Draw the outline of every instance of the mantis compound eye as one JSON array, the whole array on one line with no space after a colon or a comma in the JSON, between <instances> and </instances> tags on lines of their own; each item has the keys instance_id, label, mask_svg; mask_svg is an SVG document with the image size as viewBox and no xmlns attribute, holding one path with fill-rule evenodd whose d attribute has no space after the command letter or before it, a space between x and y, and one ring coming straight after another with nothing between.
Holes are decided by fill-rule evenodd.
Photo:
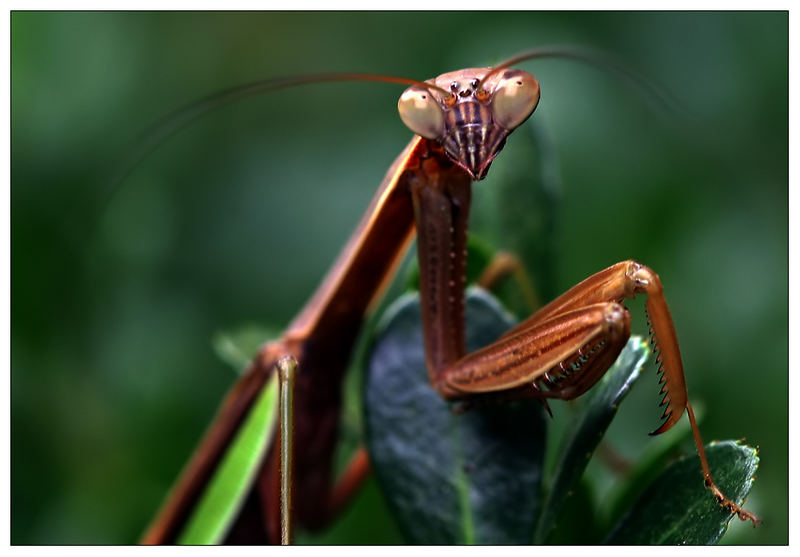
<instances>
[{"instance_id":1,"label":"mantis compound eye","mask_svg":"<svg viewBox=\"0 0 800 557\"><path fill-rule=\"evenodd\" d=\"M412 86L402 94L398 102L398 112L405 125L413 132L427 139L436 140L442 136L444 125L444 116L443 111L438 101L432 94L430 90L420 86Z\"/></svg>"},{"instance_id":2,"label":"mantis compound eye","mask_svg":"<svg viewBox=\"0 0 800 557\"><path fill-rule=\"evenodd\" d=\"M538 81L529 73L518 70L510 70L505 72L495 89L491 105L494 118L497 123L508 130L516 128L530 116L539 102L540 92Z\"/></svg>"}]
</instances>

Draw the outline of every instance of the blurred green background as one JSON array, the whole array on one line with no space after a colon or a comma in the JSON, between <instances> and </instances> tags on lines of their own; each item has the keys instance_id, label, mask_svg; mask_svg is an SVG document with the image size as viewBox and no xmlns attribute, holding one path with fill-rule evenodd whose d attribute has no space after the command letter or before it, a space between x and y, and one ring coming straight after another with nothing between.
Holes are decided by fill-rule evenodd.
<instances>
[{"instance_id":1,"label":"blurred green background","mask_svg":"<svg viewBox=\"0 0 800 557\"><path fill-rule=\"evenodd\" d=\"M214 333L252 322L283 327L305 301L348 236L390 163L411 137L394 113L401 86L369 83L321 84L254 97L220 110L175 135L138 166L106 204L110 183L143 131L173 109L213 91L263 77L330 71L376 72L425 79L453 69L490 64L537 44L579 44L609 52L663 84L684 109L678 114L658 110L648 98L607 73L560 59L524 63L540 80L543 98L536 113L555 145L563 187L558 224L558 283L560 291L613 262L635 257L661 274L680 338L690 396L706 409L701 429L706 440L744 437L760 447L761 467L747 506L765 521L757 530L734 523L725 543L788 543L788 14L779 13L16 13L11 14L12 174L12 371L11 382L12 544L133 544L155 511L235 375L211 350ZM398 541L387 519L372 483L333 531L314 542ZM654 369L648 369L652 382L624 404L613 430L620 451L632 455L653 440L645 435L659 424ZM636 311L634 330L646 333L643 311Z\"/></svg>"}]
</instances>

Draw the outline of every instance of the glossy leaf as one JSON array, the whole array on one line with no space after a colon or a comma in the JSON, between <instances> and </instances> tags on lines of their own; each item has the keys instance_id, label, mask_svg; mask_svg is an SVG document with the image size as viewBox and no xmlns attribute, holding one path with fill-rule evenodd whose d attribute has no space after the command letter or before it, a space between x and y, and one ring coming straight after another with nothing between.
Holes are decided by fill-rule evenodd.
<instances>
[{"instance_id":1,"label":"glossy leaf","mask_svg":"<svg viewBox=\"0 0 800 557\"><path fill-rule=\"evenodd\" d=\"M539 513L539 499L545 441L545 423L541 406L537 401L484 405L459 414L431 388L425 363L419 302L416 295L406 295L395 303L387 313L373 345L365 385L365 405L368 447L378 480L408 542L428 544L528 544ZM512 320L489 295L477 288L467 291L467 349L475 349L492 341L512 324Z\"/></svg>"},{"instance_id":2,"label":"glossy leaf","mask_svg":"<svg viewBox=\"0 0 800 557\"><path fill-rule=\"evenodd\" d=\"M641 496L607 539L610 544L683 544L696 545L717 543L726 531L733 515L719 505L711 492L703 487L699 458L695 455L678 460L665 471ZM720 489L739 504L743 503L752 486L759 461L757 450L734 441L724 441L706 445L706 452L712 473Z\"/></svg>"},{"instance_id":3,"label":"glossy leaf","mask_svg":"<svg viewBox=\"0 0 800 557\"><path fill-rule=\"evenodd\" d=\"M640 337L632 337L612 368L589 393L590 399L576 418L571 432L564 439L544 508L534 541L543 543L555 525L562 507L567 499L574 491L593 453L611 422L622 400L630 390L645 362L649 351L646 343Z\"/></svg>"}]
</instances>

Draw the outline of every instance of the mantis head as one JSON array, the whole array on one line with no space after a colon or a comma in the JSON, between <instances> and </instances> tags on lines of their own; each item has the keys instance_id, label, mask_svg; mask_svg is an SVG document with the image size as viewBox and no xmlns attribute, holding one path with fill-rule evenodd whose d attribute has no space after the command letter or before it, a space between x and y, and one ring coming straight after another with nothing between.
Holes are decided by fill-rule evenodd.
<instances>
[{"instance_id":1,"label":"mantis head","mask_svg":"<svg viewBox=\"0 0 800 557\"><path fill-rule=\"evenodd\" d=\"M539 84L532 74L525 71L499 68L472 68L443 74L430 81L431 86L413 85L404 92L397 103L400 117L409 129L421 136L441 144L452 161L461 167L475 180L481 180L486 176L490 164L503 147L507 136L533 113L539 101L540 95Z\"/></svg>"}]
</instances>

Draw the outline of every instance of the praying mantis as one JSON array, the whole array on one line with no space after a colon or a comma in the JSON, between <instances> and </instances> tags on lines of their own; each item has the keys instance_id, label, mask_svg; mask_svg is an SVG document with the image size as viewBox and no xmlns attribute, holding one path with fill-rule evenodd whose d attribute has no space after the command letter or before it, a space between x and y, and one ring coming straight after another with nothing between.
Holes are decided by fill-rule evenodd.
<instances>
[{"instance_id":1,"label":"praying mantis","mask_svg":"<svg viewBox=\"0 0 800 557\"><path fill-rule=\"evenodd\" d=\"M330 470L341 403L341 383L364 317L383 292L412 238L416 233L426 359L431 387L448 401L468 401L475 398L498 402L527 398L572 400L591 389L616 360L631 334L631 316L623 301L644 295L661 377L665 421L652 434L665 433L687 414L701 462L703 482L724 508L755 525L759 519L726 496L714 482L686 387L678 340L659 276L652 269L634 260L619 262L583 280L483 349L467 354L464 341L464 299L467 235L472 182L483 179L511 133L534 113L540 98L539 83L533 75L513 67L524 60L560 54L546 49L525 52L495 66L451 71L426 82L365 74L330 74L232 90L222 97L232 99L260 88L268 89L316 81L361 80L398 82L410 85L397 102L400 117L415 136L391 166L360 223L318 289L280 337L266 344L225 398L217 416L153 524L143 538L143 543L172 543L203 485L207 482L229 440L270 374L294 373L284 383L293 385L294 429L290 460L276 440L286 441L290 427L284 419L282 432L269 448L255 490L258 494L267 540L288 542L291 523L319 526L329 521L348 501L370 471L366 452L358 451L344 473L334 484ZM290 492L294 505L285 500Z\"/></svg>"}]
</instances>

